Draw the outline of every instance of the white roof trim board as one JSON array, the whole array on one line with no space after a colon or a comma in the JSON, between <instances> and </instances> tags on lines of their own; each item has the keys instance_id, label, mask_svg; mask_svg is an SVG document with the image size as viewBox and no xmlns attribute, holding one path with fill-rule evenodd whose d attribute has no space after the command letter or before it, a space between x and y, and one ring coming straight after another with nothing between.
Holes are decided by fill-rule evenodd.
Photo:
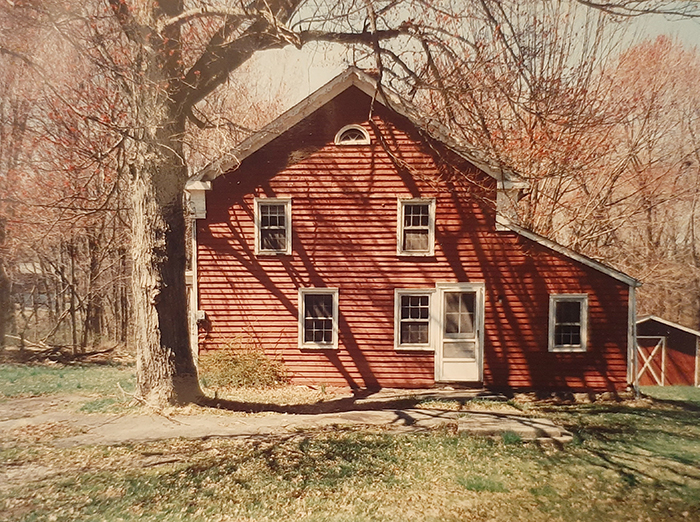
<instances>
[{"instance_id":1,"label":"white roof trim board","mask_svg":"<svg viewBox=\"0 0 700 522\"><path fill-rule=\"evenodd\" d=\"M590 267L632 287L639 287L643 284L638 280L624 273L586 256L576 252L571 249L512 223L502 218L500 222L503 226L520 235L547 248Z\"/></svg>"},{"instance_id":2,"label":"white roof trim board","mask_svg":"<svg viewBox=\"0 0 700 522\"><path fill-rule=\"evenodd\" d=\"M188 181L188 186L195 181L210 181L227 172L238 167L245 159L297 124L353 85L386 107L407 118L414 125L425 132L434 139L446 145L456 153L497 180L506 183L520 180L515 173L493 166L476 151L452 138L449 134L449 130L439 122L422 117L417 109L411 105L390 89L383 87L379 92L376 80L356 67L349 68L280 116L262 129L249 137L220 158L211 163Z\"/></svg>"},{"instance_id":3,"label":"white roof trim board","mask_svg":"<svg viewBox=\"0 0 700 522\"><path fill-rule=\"evenodd\" d=\"M652 320L673 328L677 329L696 336L700 338L700 332L683 326L679 324L666 320L654 315L647 315L649 316L644 316L638 319L636 322L637 325Z\"/></svg>"}]
</instances>

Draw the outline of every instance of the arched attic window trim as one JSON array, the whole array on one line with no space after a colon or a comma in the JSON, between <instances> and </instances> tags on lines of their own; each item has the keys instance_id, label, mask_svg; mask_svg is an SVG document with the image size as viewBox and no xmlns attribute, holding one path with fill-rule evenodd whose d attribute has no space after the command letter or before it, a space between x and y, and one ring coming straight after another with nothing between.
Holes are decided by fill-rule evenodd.
<instances>
[{"instance_id":1,"label":"arched attic window trim","mask_svg":"<svg viewBox=\"0 0 700 522\"><path fill-rule=\"evenodd\" d=\"M366 145L370 144L370 137L367 131L361 125L347 125L339 130L335 137L334 141L336 145Z\"/></svg>"}]
</instances>

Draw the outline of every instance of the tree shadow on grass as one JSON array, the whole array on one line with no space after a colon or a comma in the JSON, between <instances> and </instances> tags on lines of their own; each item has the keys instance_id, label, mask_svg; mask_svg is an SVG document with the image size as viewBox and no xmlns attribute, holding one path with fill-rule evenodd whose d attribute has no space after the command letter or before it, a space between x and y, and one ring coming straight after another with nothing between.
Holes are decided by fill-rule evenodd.
<instances>
[{"instance_id":1,"label":"tree shadow on grass","mask_svg":"<svg viewBox=\"0 0 700 522\"><path fill-rule=\"evenodd\" d=\"M583 405L558 409L550 407L541 410L552 414L556 421L573 433L578 443L573 450L576 456L591 465L616 472L627 486L633 486L643 479L669 487L695 498L700 492L700 474L696 464L700 459L700 427L698 423L697 408L694 404L683 401L654 400L648 407L620 404ZM700 503L694 507L700 513Z\"/></svg>"}]
</instances>

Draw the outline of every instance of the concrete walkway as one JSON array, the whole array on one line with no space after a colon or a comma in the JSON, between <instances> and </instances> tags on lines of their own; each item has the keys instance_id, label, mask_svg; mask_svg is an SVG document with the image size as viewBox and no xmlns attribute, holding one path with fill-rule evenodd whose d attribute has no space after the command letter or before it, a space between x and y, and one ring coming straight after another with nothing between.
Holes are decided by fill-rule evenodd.
<instances>
[{"instance_id":1,"label":"concrete walkway","mask_svg":"<svg viewBox=\"0 0 700 522\"><path fill-rule=\"evenodd\" d=\"M416 407L416 396L421 400L429 399L466 401L474 396L474 392L434 391L418 392L408 399L404 390L400 395L385 391L365 397L350 396L314 405L284 407L268 405L251 405L251 409L262 413L250 415L215 409L198 409L187 414L180 414L176 408L173 415L149 414L92 414L70 411L70 397L16 399L0 403L0 438L4 439L21 437L21 433L48 427L61 434L52 438L54 444L64 447L87 445L112 445L160 440L181 437L191 439L217 437L251 437L275 435L336 426L363 426L378 427L393 432L419 432L441 428L483 436L499 437L508 432L518 435L521 439L565 443L571 440L570 434L547 419L524 416L513 408L509 411L507 405L497 411L461 411ZM241 405L226 403L224 407L240 410Z\"/></svg>"}]
</instances>

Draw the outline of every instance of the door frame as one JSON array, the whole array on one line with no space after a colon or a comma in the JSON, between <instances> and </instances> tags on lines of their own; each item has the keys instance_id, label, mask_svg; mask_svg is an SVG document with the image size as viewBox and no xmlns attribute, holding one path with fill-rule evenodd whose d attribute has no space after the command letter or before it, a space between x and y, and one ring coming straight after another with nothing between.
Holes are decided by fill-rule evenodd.
<instances>
[{"instance_id":1,"label":"door frame","mask_svg":"<svg viewBox=\"0 0 700 522\"><path fill-rule=\"evenodd\" d=\"M435 347L434 376L435 382L483 382L484 327L485 311L485 282L472 282L470 283L436 283L436 297L434 307L434 316L436 326L433 330L433 343ZM468 292L475 292L476 296L475 303L476 310L475 319L476 333L475 337L476 345L476 360L478 375L477 381L448 381L442 380L444 317L444 294L449 291Z\"/></svg>"}]
</instances>

